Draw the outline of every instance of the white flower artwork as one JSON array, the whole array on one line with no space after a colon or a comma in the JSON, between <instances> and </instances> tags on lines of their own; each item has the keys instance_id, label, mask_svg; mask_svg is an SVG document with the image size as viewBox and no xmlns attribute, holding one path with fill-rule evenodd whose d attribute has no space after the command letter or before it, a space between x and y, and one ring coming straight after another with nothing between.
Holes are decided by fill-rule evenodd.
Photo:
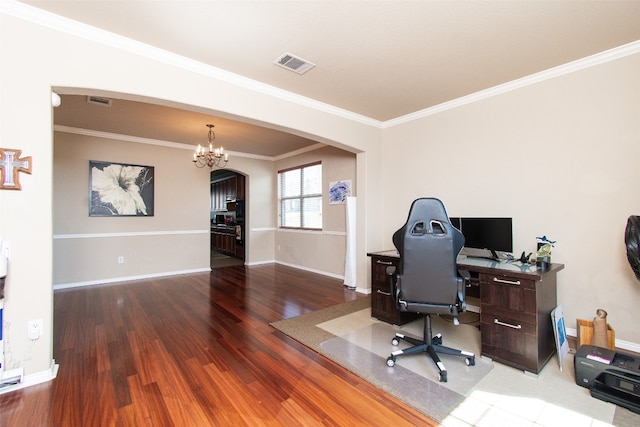
<instances>
[{"instance_id":1,"label":"white flower artwork","mask_svg":"<svg viewBox=\"0 0 640 427\"><path fill-rule=\"evenodd\" d=\"M144 166L94 161L90 161L90 216L153 216L154 167Z\"/></svg>"}]
</instances>

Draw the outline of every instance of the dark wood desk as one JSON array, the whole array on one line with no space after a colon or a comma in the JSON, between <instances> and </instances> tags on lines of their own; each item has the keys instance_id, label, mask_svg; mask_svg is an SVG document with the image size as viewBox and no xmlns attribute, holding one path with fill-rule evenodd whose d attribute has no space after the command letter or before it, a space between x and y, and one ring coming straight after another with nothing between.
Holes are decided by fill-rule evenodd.
<instances>
[{"instance_id":1,"label":"dark wood desk","mask_svg":"<svg viewBox=\"0 0 640 427\"><path fill-rule=\"evenodd\" d=\"M523 266L518 263L509 263L473 258L463 258L458 259L458 268L469 271L471 278L471 287L467 290L468 295L478 294L480 301L480 311L482 355L523 370L538 373L556 351L553 329L550 313L557 305L556 293L557 289L556 274L564 268L564 264L552 264L550 269L544 272L533 266ZM386 276L386 268L391 265L398 266L399 256L396 250L385 251L367 253L371 258L371 293L372 316L386 322L400 325L416 318L415 313L402 313L397 309L389 288Z\"/></svg>"}]
</instances>

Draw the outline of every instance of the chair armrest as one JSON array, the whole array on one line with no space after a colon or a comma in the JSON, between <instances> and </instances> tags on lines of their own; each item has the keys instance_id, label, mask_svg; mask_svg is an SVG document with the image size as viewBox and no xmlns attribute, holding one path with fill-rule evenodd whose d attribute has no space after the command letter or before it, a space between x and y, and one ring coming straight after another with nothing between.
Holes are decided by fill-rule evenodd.
<instances>
[{"instance_id":1,"label":"chair armrest","mask_svg":"<svg viewBox=\"0 0 640 427\"><path fill-rule=\"evenodd\" d=\"M397 276L396 272L397 270L395 266L390 266L386 268L387 281L389 286L389 290L392 296L395 298L396 286L397 280Z\"/></svg>"},{"instance_id":2,"label":"chair armrest","mask_svg":"<svg viewBox=\"0 0 640 427\"><path fill-rule=\"evenodd\" d=\"M458 270L458 272L459 276L463 278L465 283L469 283L471 280L471 276L468 270Z\"/></svg>"},{"instance_id":3,"label":"chair armrest","mask_svg":"<svg viewBox=\"0 0 640 427\"><path fill-rule=\"evenodd\" d=\"M395 304L398 305L397 291L398 293L397 284L398 277L397 274L397 268L394 266L390 266L386 268L387 280L390 294L394 300Z\"/></svg>"},{"instance_id":4,"label":"chair armrest","mask_svg":"<svg viewBox=\"0 0 640 427\"><path fill-rule=\"evenodd\" d=\"M458 298L460 305L460 311L466 311L466 288L471 281L471 276L468 270L458 270L459 279L458 286Z\"/></svg>"}]
</instances>

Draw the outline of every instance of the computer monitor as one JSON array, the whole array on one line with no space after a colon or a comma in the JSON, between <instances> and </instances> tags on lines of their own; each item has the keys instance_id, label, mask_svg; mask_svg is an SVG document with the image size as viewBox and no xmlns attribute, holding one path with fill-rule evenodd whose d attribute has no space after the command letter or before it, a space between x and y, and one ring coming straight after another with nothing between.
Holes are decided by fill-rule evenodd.
<instances>
[{"instance_id":1,"label":"computer monitor","mask_svg":"<svg viewBox=\"0 0 640 427\"><path fill-rule=\"evenodd\" d=\"M460 230L463 234L465 238L465 245L462 253L471 256L486 257L494 259L499 259L497 252L502 252L513 253L512 218L498 218L462 217L460 218L450 218L452 225Z\"/></svg>"}]
</instances>

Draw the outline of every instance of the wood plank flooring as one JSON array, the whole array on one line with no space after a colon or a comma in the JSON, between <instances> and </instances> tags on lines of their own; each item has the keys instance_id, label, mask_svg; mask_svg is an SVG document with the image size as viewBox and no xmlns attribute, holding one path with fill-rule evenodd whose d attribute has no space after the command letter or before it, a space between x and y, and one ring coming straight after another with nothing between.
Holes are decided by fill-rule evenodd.
<instances>
[{"instance_id":1,"label":"wood plank flooring","mask_svg":"<svg viewBox=\"0 0 640 427\"><path fill-rule=\"evenodd\" d=\"M47 383L0 395L0 426L282 426L349 425L390 426L417 425L432 426L436 423L327 359L272 328L270 322L293 317L363 296L342 286L339 280L275 264L251 267L237 266L218 268L210 272L59 291L54 294L54 357L60 366L57 378Z\"/></svg>"}]
</instances>

